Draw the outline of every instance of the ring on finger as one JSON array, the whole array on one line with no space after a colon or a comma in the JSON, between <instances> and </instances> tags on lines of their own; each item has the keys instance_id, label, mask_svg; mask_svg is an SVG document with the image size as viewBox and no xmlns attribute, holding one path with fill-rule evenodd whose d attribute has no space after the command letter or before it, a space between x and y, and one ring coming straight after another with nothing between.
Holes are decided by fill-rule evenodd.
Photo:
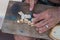
<instances>
[{"instance_id":1,"label":"ring on finger","mask_svg":"<svg viewBox=\"0 0 60 40\"><path fill-rule=\"evenodd\" d=\"M50 26L46 25L44 26L47 28Z\"/></svg>"}]
</instances>

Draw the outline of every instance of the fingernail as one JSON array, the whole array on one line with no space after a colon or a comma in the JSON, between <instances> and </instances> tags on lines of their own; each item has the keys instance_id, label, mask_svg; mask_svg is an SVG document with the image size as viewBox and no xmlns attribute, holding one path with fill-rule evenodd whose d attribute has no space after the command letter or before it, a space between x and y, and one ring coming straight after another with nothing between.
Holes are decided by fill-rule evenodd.
<instances>
[{"instance_id":1,"label":"fingernail","mask_svg":"<svg viewBox=\"0 0 60 40\"><path fill-rule=\"evenodd\" d=\"M40 30L39 33L42 33Z\"/></svg>"},{"instance_id":2,"label":"fingernail","mask_svg":"<svg viewBox=\"0 0 60 40\"><path fill-rule=\"evenodd\" d=\"M30 11L32 11L32 8L30 8Z\"/></svg>"}]
</instances>

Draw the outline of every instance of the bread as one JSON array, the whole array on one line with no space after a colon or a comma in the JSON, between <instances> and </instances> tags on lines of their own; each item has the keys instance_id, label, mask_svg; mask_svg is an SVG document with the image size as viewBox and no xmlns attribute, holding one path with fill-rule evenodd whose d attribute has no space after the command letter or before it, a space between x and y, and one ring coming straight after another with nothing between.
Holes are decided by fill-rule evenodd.
<instances>
[{"instance_id":1,"label":"bread","mask_svg":"<svg viewBox=\"0 0 60 40\"><path fill-rule=\"evenodd\" d=\"M54 40L60 40L60 25L57 25L57 26L53 28L49 36Z\"/></svg>"},{"instance_id":2,"label":"bread","mask_svg":"<svg viewBox=\"0 0 60 40\"><path fill-rule=\"evenodd\" d=\"M20 23L20 20L17 20L17 23Z\"/></svg>"},{"instance_id":3,"label":"bread","mask_svg":"<svg viewBox=\"0 0 60 40\"><path fill-rule=\"evenodd\" d=\"M23 23L24 22L23 19L19 19L21 20L17 20L17 23Z\"/></svg>"},{"instance_id":4,"label":"bread","mask_svg":"<svg viewBox=\"0 0 60 40\"><path fill-rule=\"evenodd\" d=\"M31 26L31 21L28 21L28 25Z\"/></svg>"},{"instance_id":5,"label":"bread","mask_svg":"<svg viewBox=\"0 0 60 40\"><path fill-rule=\"evenodd\" d=\"M31 27L34 27L34 25L35 24L31 23Z\"/></svg>"},{"instance_id":6,"label":"bread","mask_svg":"<svg viewBox=\"0 0 60 40\"><path fill-rule=\"evenodd\" d=\"M24 23L28 23L29 20L28 19L24 19Z\"/></svg>"}]
</instances>

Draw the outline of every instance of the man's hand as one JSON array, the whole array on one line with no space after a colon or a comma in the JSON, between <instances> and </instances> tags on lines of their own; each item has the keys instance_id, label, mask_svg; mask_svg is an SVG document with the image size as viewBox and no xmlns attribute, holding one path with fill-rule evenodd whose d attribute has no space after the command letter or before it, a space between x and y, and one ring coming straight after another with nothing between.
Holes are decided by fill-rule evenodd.
<instances>
[{"instance_id":1,"label":"man's hand","mask_svg":"<svg viewBox=\"0 0 60 40\"><path fill-rule=\"evenodd\" d=\"M35 17L33 22L36 27L36 30L40 33L42 33L50 29L56 25L58 22L59 24L60 18L59 19L60 11L60 10L59 10L56 8L52 9L49 9L39 14L34 14L34 18Z\"/></svg>"}]
</instances>

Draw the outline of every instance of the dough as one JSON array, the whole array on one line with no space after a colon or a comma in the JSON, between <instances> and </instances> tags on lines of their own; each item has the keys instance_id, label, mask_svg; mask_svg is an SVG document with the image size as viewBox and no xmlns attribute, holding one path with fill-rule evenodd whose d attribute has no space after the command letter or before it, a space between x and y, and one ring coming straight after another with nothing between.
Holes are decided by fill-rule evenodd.
<instances>
[{"instance_id":1,"label":"dough","mask_svg":"<svg viewBox=\"0 0 60 40\"><path fill-rule=\"evenodd\" d=\"M57 26L53 28L49 36L54 40L60 40L60 25L57 25Z\"/></svg>"}]
</instances>

